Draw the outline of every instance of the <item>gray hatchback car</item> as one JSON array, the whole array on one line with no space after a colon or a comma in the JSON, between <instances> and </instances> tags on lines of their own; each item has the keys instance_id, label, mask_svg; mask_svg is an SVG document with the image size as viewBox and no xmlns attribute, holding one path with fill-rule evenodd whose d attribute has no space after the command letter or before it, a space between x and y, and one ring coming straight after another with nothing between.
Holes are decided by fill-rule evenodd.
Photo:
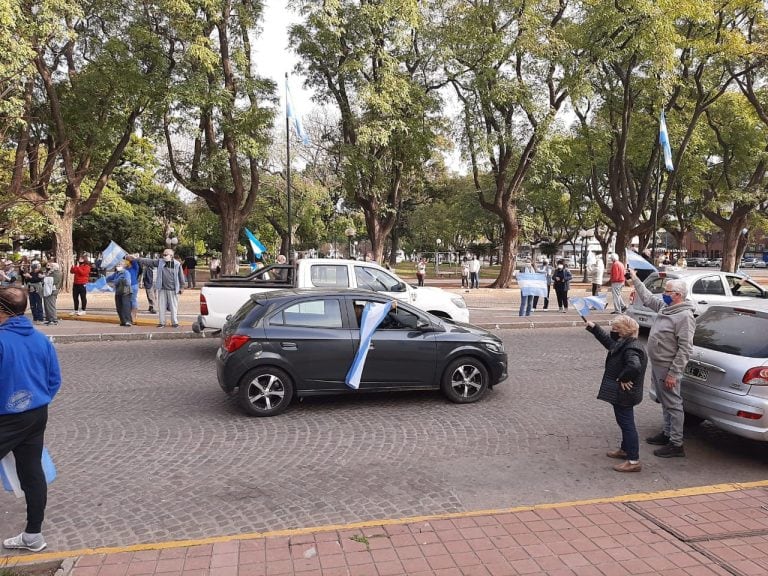
<instances>
[{"instance_id":1,"label":"gray hatchback car","mask_svg":"<svg viewBox=\"0 0 768 576\"><path fill-rule=\"evenodd\" d=\"M685 369L681 386L681 391L687 424L694 424L706 419L717 427L740 436L768 442L768 337L768 301L755 301L745 303L712 306L697 319L693 352ZM655 392L651 390L650 397L656 399Z\"/></svg>"}]
</instances>

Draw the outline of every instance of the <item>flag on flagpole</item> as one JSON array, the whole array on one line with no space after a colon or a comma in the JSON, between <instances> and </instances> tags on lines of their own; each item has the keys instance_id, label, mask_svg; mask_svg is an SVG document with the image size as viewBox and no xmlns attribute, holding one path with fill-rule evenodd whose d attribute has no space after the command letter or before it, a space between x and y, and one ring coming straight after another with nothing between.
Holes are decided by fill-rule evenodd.
<instances>
[{"instance_id":1,"label":"flag on flagpole","mask_svg":"<svg viewBox=\"0 0 768 576\"><path fill-rule=\"evenodd\" d=\"M111 241L106 249L102 253L101 269L107 270L115 268L121 260L123 260L127 252L115 242Z\"/></svg>"},{"instance_id":2,"label":"flag on flagpole","mask_svg":"<svg viewBox=\"0 0 768 576\"><path fill-rule=\"evenodd\" d=\"M346 376L345 381L346 385L354 389L358 389L360 384L362 374L373 334L377 328L388 314L392 306L392 301L384 303L370 302L366 303L361 316L360 325L360 344L352 365Z\"/></svg>"},{"instance_id":3,"label":"flag on flagpole","mask_svg":"<svg viewBox=\"0 0 768 576\"><path fill-rule=\"evenodd\" d=\"M249 243L253 252L254 256L259 257L265 252L266 252L266 248L255 236L248 228L245 228L245 233L249 241Z\"/></svg>"},{"instance_id":4,"label":"flag on flagpole","mask_svg":"<svg viewBox=\"0 0 768 576\"><path fill-rule=\"evenodd\" d=\"M607 305L607 296L603 294L601 295L582 297L574 297L568 299L571 304L582 317L584 317L588 315L592 309L597 310L604 310Z\"/></svg>"},{"instance_id":5,"label":"flag on flagpole","mask_svg":"<svg viewBox=\"0 0 768 576\"><path fill-rule=\"evenodd\" d=\"M650 270L656 272L658 269L639 254L629 249L625 250L627 262L630 268L637 270Z\"/></svg>"},{"instance_id":6,"label":"flag on flagpole","mask_svg":"<svg viewBox=\"0 0 768 576\"><path fill-rule=\"evenodd\" d=\"M662 147L665 166L667 171L673 171L674 169L672 158L672 154L669 140L664 111L662 110L660 115L659 136L659 141Z\"/></svg>"},{"instance_id":7,"label":"flag on flagpole","mask_svg":"<svg viewBox=\"0 0 768 576\"><path fill-rule=\"evenodd\" d=\"M286 103L286 114L288 119L293 122L296 132L304 145L309 144L309 138L304 129L301 118L293 104L287 76L285 83Z\"/></svg>"}]
</instances>

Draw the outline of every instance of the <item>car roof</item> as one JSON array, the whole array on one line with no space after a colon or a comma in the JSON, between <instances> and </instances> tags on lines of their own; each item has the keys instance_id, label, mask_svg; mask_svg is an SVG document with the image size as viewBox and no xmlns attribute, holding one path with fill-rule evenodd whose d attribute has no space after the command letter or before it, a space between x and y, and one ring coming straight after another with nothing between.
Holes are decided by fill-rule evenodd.
<instances>
[{"instance_id":1,"label":"car roof","mask_svg":"<svg viewBox=\"0 0 768 576\"><path fill-rule=\"evenodd\" d=\"M739 301L718 303L709 307L708 310L747 310L765 313L768 314L768 300L762 299L751 299L749 300L745 300Z\"/></svg>"},{"instance_id":2,"label":"car roof","mask_svg":"<svg viewBox=\"0 0 768 576\"><path fill-rule=\"evenodd\" d=\"M718 270L708 270L704 271L700 270L677 269L675 270L667 270L649 273L648 278L657 276L675 279L687 279L704 276L724 274L730 274L744 278L748 277L740 272L732 272L734 273Z\"/></svg>"},{"instance_id":3,"label":"car roof","mask_svg":"<svg viewBox=\"0 0 768 576\"><path fill-rule=\"evenodd\" d=\"M337 296L353 297L357 296L362 297L369 298L373 296L385 299L393 299L374 291L355 288L296 288L276 290L272 290L264 292L258 292L251 295L251 298L262 300L292 299L307 296L314 297Z\"/></svg>"}]
</instances>

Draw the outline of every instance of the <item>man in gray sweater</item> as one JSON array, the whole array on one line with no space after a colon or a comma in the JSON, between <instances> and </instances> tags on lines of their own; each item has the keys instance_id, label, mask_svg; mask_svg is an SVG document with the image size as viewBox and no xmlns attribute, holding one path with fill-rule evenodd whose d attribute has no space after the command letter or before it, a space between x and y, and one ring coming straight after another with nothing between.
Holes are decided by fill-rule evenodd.
<instances>
[{"instance_id":1,"label":"man in gray sweater","mask_svg":"<svg viewBox=\"0 0 768 576\"><path fill-rule=\"evenodd\" d=\"M657 312L656 318L651 328L647 345L648 356L652 365L652 383L662 406L664 425L662 432L645 439L649 444L662 446L652 452L659 457L684 457L683 438L684 412L680 388L682 375L692 350L695 325L693 304L686 301L687 293L687 285L681 280L667 280L664 287L664 292L661 298L652 294L632 270L631 275L637 295L645 306Z\"/></svg>"},{"instance_id":2,"label":"man in gray sweater","mask_svg":"<svg viewBox=\"0 0 768 576\"><path fill-rule=\"evenodd\" d=\"M165 249L161 259L140 258L134 255L127 255L126 259L131 261L138 260L141 266L158 269L155 281L155 289L157 293L158 310L159 318L158 327L166 327L166 310L170 310L172 327L178 327L178 296L182 293L185 281L181 264L174 259L174 252L170 249Z\"/></svg>"}]
</instances>

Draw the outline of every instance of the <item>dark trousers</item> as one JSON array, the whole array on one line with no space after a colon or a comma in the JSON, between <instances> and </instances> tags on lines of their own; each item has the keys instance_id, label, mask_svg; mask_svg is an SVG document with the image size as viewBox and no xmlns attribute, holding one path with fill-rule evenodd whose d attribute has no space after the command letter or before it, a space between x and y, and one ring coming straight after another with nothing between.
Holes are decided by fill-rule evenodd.
<instances>
[{"instance_id":1,"label":"dark trousers","mask_svg":"<svg viewBox=\"0 0 768 576\"><path fill-rule=\"evenodd\" d=\"M628 460L639 461L639 440L634 418L634 408L615 405L613 405L615 417L617 423L621 429L622 435L621 449L626 452Z\"/></svg>"},{"instance_id":2,"label":"dark trousers","mask_svg":"<svg viewBox=\"0 0 768 576\"><path fill-rule=\"evenodd\" d=\"M120 324L123 325L131 322L131 293L127 294L115 294L115 305L120 320Z\"/></svg>"},{"instance_id":3,"label":"dark trousers","mask_svg":"<svg viewBox=\"0 0 768 576\"><path fill-rule=\"evenodd\" d=\"M44 311L43 307L42 296L40 292L34 291L36 292L30 292L28 296L29 303L33 318L33 320L38 321L44 321Z\"/></svg>"},{"instance_id":4,"label":"dark trousers","mask_svg":"<svg viewBox=\"0 0 768 576\"><path fill-rule=\"evenodd\" d=\"M591 295L594 296L598 294L600 290L600 285L596 283L592 283L591 286Z\"/></svg>"},{"instance_id":5,"label":"dark trousers","mask_svg":"<svg viewBox=\"0 0 768 576\"><path fill-rule=\"evenodd\" d=\"M548 309L551 286L552 285L547 285L547 294L544 298L544 302L543 309ZM539 296L534 296L533 303L533 309L536 309L539 301Z\"/></svg>"},{"instance_id":6,"label":"dark trousers","mask_svg":"<svg viewBox=\"0 0 768 576\"><path fill-rule=\"evenodd\" d=\"M568 291L563 287L556 285L555 288L556 295L557 297L558 307L564 309L568 310L568 304L567 295Z\"/></svg>"},{"instance_id":7,"label":"dark trousers","mask_svg":"<svg viewBox=\"0 0 768 576\"><path fill-rule=\"evenodd\" d=\"M417 273L417 282L418 286L424 286L424 280L425 276L426 275Z\"/></svg>"},{"instance_id":8,"label":"dark trousers","mask_svg":"<svg viewBox=\"0 0 768 576\"><path fill-rule=\"evenodd\" d=\"M79 308L85 311L87 304L87 291L85 285L81 284L75 284L72 289L73 299L74 311L78 311Z\"/></svg>"},{"instance_id":9,"label":"dark trousers","mask_svg":"<svg viewBox=\"0 0 768 576\"><path fill-rule=\"evenodd\" d=\"M27 510L27 524L24 532L40 534L47 501L47 485L41 461L48 415L47 405L30 411L14 414L0 416L0 459L13 452L20 484L25 495Z\"/></svg>"},{"instance_id":10,"label":"dark trousers","mask_svg":"<svg viewBox=\"0 0 768 576\"><path fill-rule=\"evenodd\" d=\"M470 272L470 288L479 288L479 273L475 272Z\"/></svg>"}]
</instances>

